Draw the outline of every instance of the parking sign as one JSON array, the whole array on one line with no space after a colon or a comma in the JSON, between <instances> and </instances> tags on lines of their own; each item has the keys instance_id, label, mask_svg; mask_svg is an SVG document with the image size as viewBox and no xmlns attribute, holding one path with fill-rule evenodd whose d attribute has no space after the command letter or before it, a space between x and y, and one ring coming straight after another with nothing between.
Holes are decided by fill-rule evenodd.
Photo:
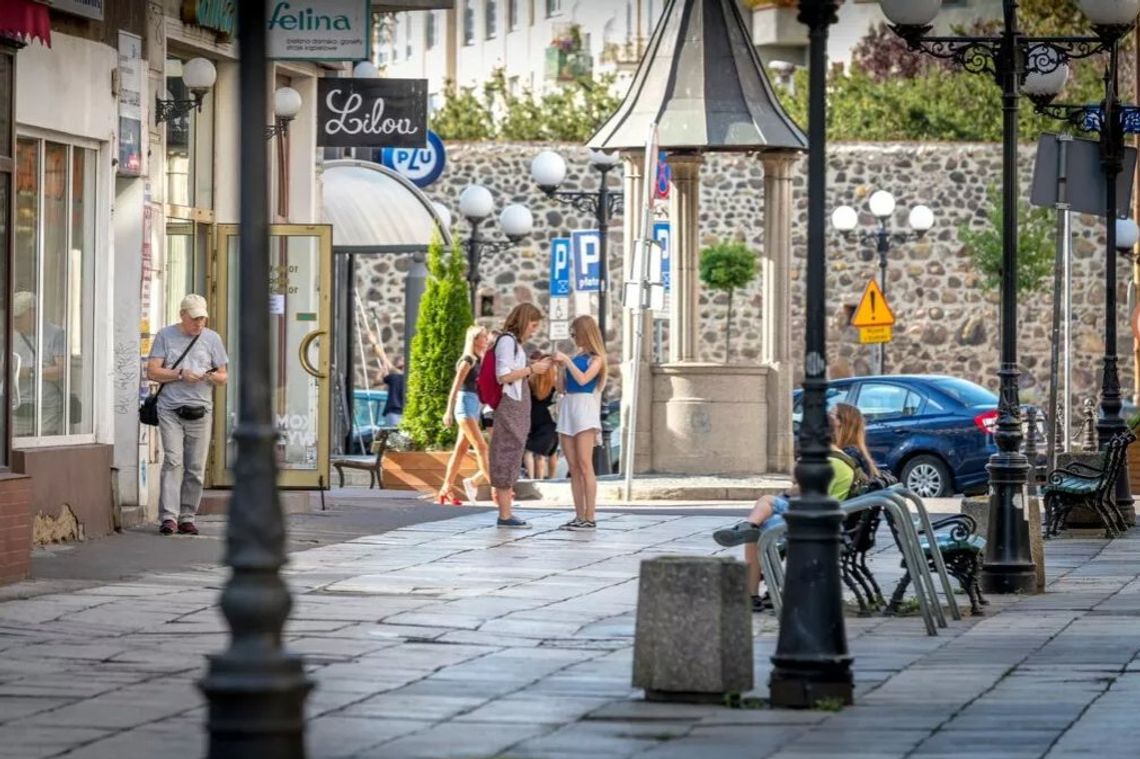
<instances>
[{"instance_id":1,"label":"parking sign","mask_svg":"<svg viewBox=\"0 0 1140 759\"><path fill-rule=\"evenodd\" d=\"M670 249L671 235L670 221L656 221L653 227L653 237L660 247L660 280L666 293L670 292L671 286L671 253Z\"/></svg>"},{"instance_id":2,"label":"parking sign","mask_svg":"<svg viewBox=\"0 0 1140 759\"><path fill-rule=\"evenodd\" d=\"M602 291L601 276L601 240L600 233L596 230L573 231L571 239L575 273L574 289L579 292L598 292Z\"/></svg>"},{"instance_id":3,"label":"parking sign","mask_svg":"<svg viewBox=\"0 0 1140 759\"><path fill-rule=\"evenodd\" d=\"M571 238L555 238L551 243L550 268L550 294L551 298L562 297L569 297L571 293Z\"/></svg>"}]
</instances>

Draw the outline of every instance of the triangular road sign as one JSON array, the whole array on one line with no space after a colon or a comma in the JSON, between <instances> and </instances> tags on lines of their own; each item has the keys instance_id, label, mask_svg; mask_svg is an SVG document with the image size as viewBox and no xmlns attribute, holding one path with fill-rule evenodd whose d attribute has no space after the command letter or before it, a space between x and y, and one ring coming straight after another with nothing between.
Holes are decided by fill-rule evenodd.
<instances>
[{"instance_id":1,"label":"triangular road sign","mask_svg":"<svg viewBox=\"0 0 1140 759\"><path fill-rule=\"evenodd\" d=\"M868 282L858 306L850 322L851 326L863 328L868 327L876 327L891 326L895 324L895 316L876 281L872 278Z\"/></svg>"}]
</instances>

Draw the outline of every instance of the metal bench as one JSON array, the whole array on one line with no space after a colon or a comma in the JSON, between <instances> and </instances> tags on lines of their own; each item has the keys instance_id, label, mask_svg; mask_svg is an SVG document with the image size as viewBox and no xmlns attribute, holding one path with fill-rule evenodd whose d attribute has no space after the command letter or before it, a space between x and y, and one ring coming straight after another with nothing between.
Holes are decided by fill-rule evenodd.
<instances>
[{"instance_id":1,"label":"metal bench","mask_svg":"<svg viewBox=\"0 0 1140 759\"><path fill-rule=\"evenodd\" d=\"M1129 430L1116 435L1110 440L1101 454L1101 463L1099 467L1075 461L1050 473L1047 484L1042 490L1047 515L1045 537L1053 537L1058 535L1072 509L1080 504L1099 516L1105 526L1106 537L1114 538L1126 530L1127 526L1115 504L1115 484L1126 459L1127 448L1137 437Z\"/></svg>"},{"instance_id":2,"label":"metal bench","mask_svg":"<svg viewBox=\"0 0 1140 759\"><path fill-rule=\"evenodd\" d=\"M899 485L891 488L872 492L841 502L840 509L847 517L876 508L883 510L892 526L892 533L911 577L916 578L915 593L928 634L936 636L938 627L946 627L946 620L936 594L933 580L919 542L918 532L907 508ZM773 605L778 616L782 605L782 591L785 578L781 558L781 551L787 527L786 522L779 516L765 521L758 544L758 553ZM919 499L916 504L920 512L916 520L929 530L929 518ZM951 592L946 599L955 618L961 618ZM949 588L949 580L943 576L943 589ZM861 570L866 564L857 559Z\"/></svg>"},{"instance_id":3,"label":"metal bench","mask_svg":"<svg viewBox=\"0 0 1140 759\"><path fill-rule=\"evenodd\" d=\"M393 427L382 427L375 430L370 456L356 456L335 458L330 462L337 472L340 488L345 487L345 478L344 469L364 470L369 472L370 478L370 489L377 487L383 490L382 469L383 456L387 449L389 436L399 428Z\"/></svg>"},{"instance_id":4,"label":"metal bench","mask_svg":"<svg viewBox=\"0 0 1140 759\"><path fill-rule=\"evenodd\" d=\"M935 521L930 532L923 532L919 537L919 546L925 559L933 570L936 561L943 562L946 572L957 580L969 599L972 613L976 615L982 614L981 606L988 603L981 594L977 575L981 568L985 539L977 535L977 523L970 515L960 514ZM898 583L885 613L890 614L896 613L911 579L909 568ZM933 546L938 550L932 550L931 536L933 536ZM954 598L951 591L947 597Z\"/></svg>"}]
</instances>

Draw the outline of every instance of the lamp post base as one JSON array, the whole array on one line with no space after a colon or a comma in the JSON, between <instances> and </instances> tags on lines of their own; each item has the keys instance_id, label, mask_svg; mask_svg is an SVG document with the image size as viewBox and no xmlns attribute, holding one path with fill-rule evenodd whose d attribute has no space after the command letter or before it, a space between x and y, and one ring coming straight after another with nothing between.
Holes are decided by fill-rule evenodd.
<instances>
[{"instance_id":1,"label":"lamp post base","mask_svg":"<svg viewBox=\"0 0 1140 759\"><path fill-rule=\"evenodd\" d=\"M821 702L836 702L850 706L853 702L853 680L850 668L850 656L841 659L837 658L821 666L819 662L814 663L809 671L796 668L793 662L778 661L769 681L769 702L775 707L808 709L820 707Z\"/></svg>"},{"instance_id":2,"label":"lamp post base","mask_svg":"<svg viewBox=\"0 0 1140 759\"><path fill-rule=\"evenodd\" d=\"M1036 592L1036 572L1030 549L1026 486L1029 469L1028 461L1023 454L998 452L987 466L990 476L990 508L983 567L980 576L980 585L985 592L997 594L1032 593Z\"/></svg>"},{"instance_id":3,"label":"lamp post base","mask_svg":"<svg viewBox=\"0 0 1140 759\"><path fill-rule=\"evenodd\" d=\"M253 755L278 759L304 759L304 701L314 684L305 675L300 657L285 655L272 662L253 662L229 652L210 657L209 673L199 686L209 700L208 732L210 737L208 755L211 759L247 759Z\"/></svg>"}]
</instances>

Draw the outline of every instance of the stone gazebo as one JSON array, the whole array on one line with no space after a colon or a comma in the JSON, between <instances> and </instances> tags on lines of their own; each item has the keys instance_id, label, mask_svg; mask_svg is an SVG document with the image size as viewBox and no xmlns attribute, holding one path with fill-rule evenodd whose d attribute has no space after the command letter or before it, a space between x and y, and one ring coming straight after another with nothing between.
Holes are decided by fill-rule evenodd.
<instances>
[{"instance_id":1,"label":"stone gazebo","mask_svg":"<svg viewBox=\"0 0 1140 759\"><path fill-rule=\"evenodd\" d=\"M792 197L792 170L799 153L807 150L807 139L780 106L750 40L749 31L735 0L669 0L622 106L588 143L590 148L622 151L625 173L624 273L629 280L634 240L642 228L644 184L642 155L650 123L657 122L660 148L667 152L672 175L668 212L672 223L672 289L668 362L651 366L651 344L647 339L641 356L633 357L633 324L628 312L623 327L623 387L630 388L634 360L642 362L634 472L745 475L790 472L793 462L791 407L793 383L789 328ZM700 171L704 153L712 151L752 153L764 164L764 243L760 264L763 292L763 343L759 364L711 364L698 361ZM624 392L622 419L627 420L632 393ZM651 334L651 315L646 314L645 334Z\"/></svg>"}]
</instances>

